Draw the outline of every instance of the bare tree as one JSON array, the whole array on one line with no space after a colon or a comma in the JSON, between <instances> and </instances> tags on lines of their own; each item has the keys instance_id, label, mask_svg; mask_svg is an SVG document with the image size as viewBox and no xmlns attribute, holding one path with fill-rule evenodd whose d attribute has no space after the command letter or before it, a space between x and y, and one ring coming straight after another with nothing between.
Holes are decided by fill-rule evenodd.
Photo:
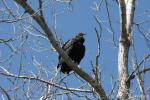
<instances>
[{"instance_id":1,"label":"bare tree","mask_svg":"<svg viewBox=\"0 0 150 100\"><path fill-rule=\"evenodd\" d=\"M145 66L150 57L149 50L147 54L141 59L143 60L138 61L135 44L134 35L135 30L140 33L143 38L148 49L150 48L149 41L149 28L145 29L142 28L143 24L150 22L150 17L141 22L134 21L135 10L137 1L133 0L117 0L119 1L98 0L92 1L91 10L96 13L101 12L103 6L105 10L105 16L107 20L103 20L100 15L94 15L92 19L95 24L94 29L93 27L96 36L97 44L97 53L95 56L95 61L91 60L90 62L92 69L90 74L85 71L78 65L72 61L66 53L61 47L63 38L62 39L57 29L57 17L67 12L71 12L75 9L74 4L75 0L37 0L36 2L31 0L15 0L9 1L5 0L1 0L0 2L2 6L0 8L0 25L5 28L1 29L0 30L1 33L9 34L7 38L0 37L0 45L2 45L5 52L0 52L0 72L1 80L5 80L0 85L0 90L1 96L3 100L6 98L9 100L14 99L28 99L26 100L35 99L45 100L58 99L74 99L73 96L77 97L81 99L89 99L87 100L96 99L106 100L113 99L124 100L128 100L139 98L142 100L148 99L147 94L150 89L146 87L144 79L146 72L150 71L150 68ZM100 61L102 49L101 45L103 41L102 40L103 32L107 32L112 34L110 42L112 46L118 50L118 80L112 77L112 87L111 91L107 92L104 87L103 78L103 66L101 66ZM57 52L74 71L68 75L59 75L59 71L55 70L56 66L52 61L58 59L57 56ZM111 15L113 10L110 10L111 5L119 7L120 20L117 20L118 26L120 26L120 31L118 27L118 29L120 38L118 43L117 40L116 31L114 27L115 20L113 20ZM78 87L73 88L69 87L69 84L67 78L71 76L71 74L74 78L74 80L78 80ZM136 89L132 87L132 79L138 81L133 83L135 85L139 88L140 96L136 97L137 92L135 91ZM51 19L46 19L46 17L50 11L54 23L53 28L49 21ZM61 4L66 6L61 7L66 9L61 12L57 13L56 6L62 5ZM10 34L8 28L12 28ZM52 59L50 63L46 63L50 60L48 59ZM149 12L144 15L149 16ZM104 23L107 23L107 26L105 27ZM6 55L6 57L2 57L2 55Z\"/></svg>"}]
</instances>

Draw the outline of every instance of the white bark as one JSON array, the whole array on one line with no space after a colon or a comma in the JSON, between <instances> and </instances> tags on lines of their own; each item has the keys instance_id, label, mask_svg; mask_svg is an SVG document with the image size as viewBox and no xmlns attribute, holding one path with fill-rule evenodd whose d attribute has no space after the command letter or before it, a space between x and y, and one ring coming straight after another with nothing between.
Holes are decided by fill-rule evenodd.
<instances>
[{"instance_id":1,"label":"white bark","mask_svg":"<svg viewBox=\"0 0 150 100\"><path fill-rule=\"evenodd\" d=\"M134 6L135 0L118 0L120 11L121 30L120 40L119 44L118 59L118 66L119 82L118 99L121 100L127 100L129 96L130 82L131 81L127 81L128 79L128 55L131 42L131 36L132 26L134 15Z\"/></svg>"},{"instance_id":2,"label":"white bark","mask_svg":"<svg viewBox=\"0 0 150 100\"><path fill-rule=\"evenodd\" d=\"M126 41L122 41L122 37L120 40L119 47L118 62L118 66L119 80L119 86L118 97L120 100L124 100L128 98L129 89L130 85L131 84L126 82L126 81L128 78L128 58L129 46L130 45L126 44Z\"/></svg>"}]
</instances>

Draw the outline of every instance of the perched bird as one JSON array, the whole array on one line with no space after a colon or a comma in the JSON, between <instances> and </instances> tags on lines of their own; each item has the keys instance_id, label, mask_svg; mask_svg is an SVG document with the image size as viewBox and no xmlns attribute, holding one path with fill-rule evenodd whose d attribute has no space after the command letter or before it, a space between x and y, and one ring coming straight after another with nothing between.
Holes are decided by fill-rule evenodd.
<instances>
[{"instance_id":1,"label":"perched bird","mask_svg":"<svg viewBox=\"0 0 150 100\"><path fill-rule=\"evenodd\" d=\"M83 41L85 41L83 36L86 34L82 33L78 33L75 37L70 40L67 41L62 47L62 48L68 55L75 63L79 64L81 60L84 56L85 52L85 47L83 43L85 42ZM72 70L65 62L61 56L59 56L59 62L57 66L57 69L60 69L61 72L69 74L70 70L71 72Z\"/></svg>"}]
</instances>

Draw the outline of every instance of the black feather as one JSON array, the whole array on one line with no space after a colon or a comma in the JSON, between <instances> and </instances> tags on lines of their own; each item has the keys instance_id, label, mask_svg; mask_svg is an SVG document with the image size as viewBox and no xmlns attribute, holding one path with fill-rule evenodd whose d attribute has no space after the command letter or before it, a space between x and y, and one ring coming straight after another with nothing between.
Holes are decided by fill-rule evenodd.
<instances>
[{"instance_id":1,"label":"black feather","mask_svg":"<svg viewBox=\"0 0 150 100\"><path fill-rule=\"evenodd\" d=\"M84 56L85 52L85 46L83 45L84 41L85 41L83 36L84 34L85 33L80 33L78 34L73 38L72 39L67 41L62 47L62 48L68 55L75 63L79 64L80 62ZM59 67L61 72L69 74L70 70L71 72L72 70L65 62L62 58L63 57L59 56L59 63L57 67L58 69Z\"/></svg>"}]
</instances>

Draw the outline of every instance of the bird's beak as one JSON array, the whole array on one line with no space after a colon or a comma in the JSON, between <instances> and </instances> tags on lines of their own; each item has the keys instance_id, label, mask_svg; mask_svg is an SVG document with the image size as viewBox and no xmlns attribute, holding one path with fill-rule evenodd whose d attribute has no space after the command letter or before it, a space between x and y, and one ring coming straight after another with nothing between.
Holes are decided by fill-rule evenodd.
<instances>
[{"instance_id":1,"label":"bird's beak","mask_svg":"<svg viewBox=\"0 0 150 100\"><path fill-rule=\"evenodd\" d=\"M85 35L87 34L83 33L81 34Z\"/></svg>"}]
</instances>

